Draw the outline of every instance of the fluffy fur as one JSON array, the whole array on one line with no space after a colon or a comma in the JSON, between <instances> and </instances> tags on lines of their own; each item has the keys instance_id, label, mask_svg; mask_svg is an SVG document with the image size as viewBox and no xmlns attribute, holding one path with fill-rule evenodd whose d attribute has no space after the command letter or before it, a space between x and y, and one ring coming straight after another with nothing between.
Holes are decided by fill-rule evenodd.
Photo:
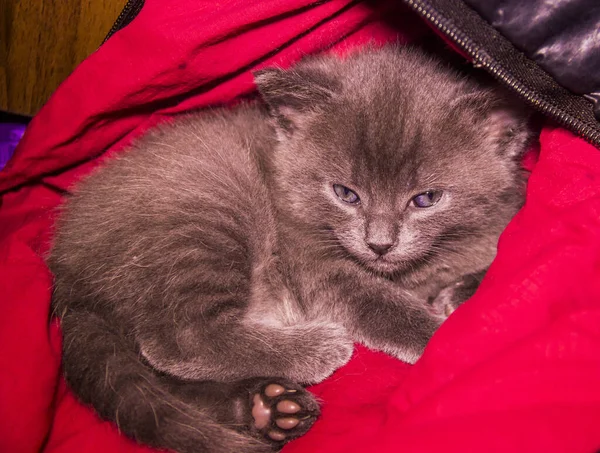
<instances>
[{"instance_id":1,"label":"fluffy fur","mask_svg":"<svg viewBox=\"0 0 600 453\"><path fill-rule=\"evenodd\" d=\"M391 48L363 50L342 60L329 56L308 59L290 70L270 69L257 72L255 81L267 106L252 104L185 117L152 132L79 184L63 209L48 262L56 278L53 303L64 333L64 375L78 397L139 442L184 453L266 451L308 430L318 413L318 405L300 385L321 381L350 358L354 340L414 363L445 316L444 311L470 297L495 254L498 235L520 206L525 182L518 162L530 136L525 114L501 93L462 77L418 50ZM267 428L258 427L255 396L273 405L265 387L274 382L286 390L287 399L299 404L298 424L287 430L278 425L275 411ZM442 194L438 202L427 209L414 206L413 197L430 189ZM336 183L351 189L361 198L358 203L345 203L332 188ZM386 253L374 252L373 244L385 243Z\"/></svg>"}]
</instances>

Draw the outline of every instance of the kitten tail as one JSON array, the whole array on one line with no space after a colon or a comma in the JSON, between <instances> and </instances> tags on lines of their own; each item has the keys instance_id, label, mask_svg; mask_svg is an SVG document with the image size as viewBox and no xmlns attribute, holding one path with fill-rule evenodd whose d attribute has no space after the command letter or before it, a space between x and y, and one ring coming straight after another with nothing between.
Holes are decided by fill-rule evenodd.
<instances>
[{"instance_id":1,"label":"kitten tail","mask_svg":"<svg viewBox=\"0 0 600 453\"><path fill-rule=\"evenodd\" d=\"M195 407L185 403L170 392L160 378L141 362L125 339L114 333L100 317L85 311L69 311L61 319L64 340L63 355L64 376L84 404L93 405L101 417L113 421L122 433L141 443L162 449L166 448L179 453L262 453L272 451L269 447L255 439L219 424L209 417L202 407Z\"/></svg>"}]
</instances>

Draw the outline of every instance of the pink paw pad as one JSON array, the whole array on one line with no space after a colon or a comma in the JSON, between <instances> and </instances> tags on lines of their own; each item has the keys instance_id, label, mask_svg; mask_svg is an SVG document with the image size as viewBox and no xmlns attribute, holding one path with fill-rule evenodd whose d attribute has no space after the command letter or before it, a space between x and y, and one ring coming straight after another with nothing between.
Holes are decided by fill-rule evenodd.
<instances>
[{"instance_id":1,"label":"pink paw pad","mask_svg":"<svg viewBox=\"0 0 600 453\"><path fill-rule=\"evenodd\" d=\"M312 425L319 413L318 406L311 394L301 387L294 385L294 387L286 386L276 383L272 383L265 386L262 391L253 395L251 413L254 420L254 427L264 436L273 441L278 443L290 440L304 434Z\"/></svg>"}]
</instances>

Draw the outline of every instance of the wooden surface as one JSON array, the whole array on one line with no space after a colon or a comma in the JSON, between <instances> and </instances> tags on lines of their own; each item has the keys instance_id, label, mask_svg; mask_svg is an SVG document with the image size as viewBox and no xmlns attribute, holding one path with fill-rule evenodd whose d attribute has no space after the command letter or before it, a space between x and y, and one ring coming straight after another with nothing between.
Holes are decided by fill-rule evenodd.
<instances>
[{"instance_id":1,"label":"wooden surface","mask_svg":"<svg viewBox=\"0 0 600 453\"><path fill-rule=\"evenodd\" d=\"M115 21L127 0L0 0L0 109L16 113L32 115L36 113L56 88L73 70L80 62L97 49Z\"/></svg>"}]
</instances>

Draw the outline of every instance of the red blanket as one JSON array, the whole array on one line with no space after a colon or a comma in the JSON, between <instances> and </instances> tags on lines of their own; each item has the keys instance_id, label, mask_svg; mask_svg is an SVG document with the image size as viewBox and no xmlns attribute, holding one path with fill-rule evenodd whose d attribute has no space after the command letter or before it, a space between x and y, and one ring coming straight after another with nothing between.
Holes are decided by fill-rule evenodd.
<instances>
[{"instance_id":1,"label":"red blanket","mask_svg":"<svg viewBox=\"0 0 600 453\"><path fill-rule=\"evenodd\" d=\"M49 321L51 277L41 258L48 247L53 212L67 188L112 151L118 150L148 127L176 113L235 100L254 91L250 70L275 63L283 66L332 44L339 52L372 40L379 42L412 38L428 29L394 2L271 0L267 2L178 0L147 0L139 16L80 66L34 119L14 158L0 174L0 371L0 453L46 452L51 453L149 452L122 437L113 425L99 420L92 411L77 402L60 377L60 332L56 323ZM567 132L549 125L542 131L540 157L533 167L525 206L501 236L498 256L476 296L458 309L432 340L422 359L413 367L359 346L351 362L313 390L323 399L323 416L306 436L288 445L283 453L354 452L592 452L600 448L600 151Z\"/></svg>"}]
</instances>

